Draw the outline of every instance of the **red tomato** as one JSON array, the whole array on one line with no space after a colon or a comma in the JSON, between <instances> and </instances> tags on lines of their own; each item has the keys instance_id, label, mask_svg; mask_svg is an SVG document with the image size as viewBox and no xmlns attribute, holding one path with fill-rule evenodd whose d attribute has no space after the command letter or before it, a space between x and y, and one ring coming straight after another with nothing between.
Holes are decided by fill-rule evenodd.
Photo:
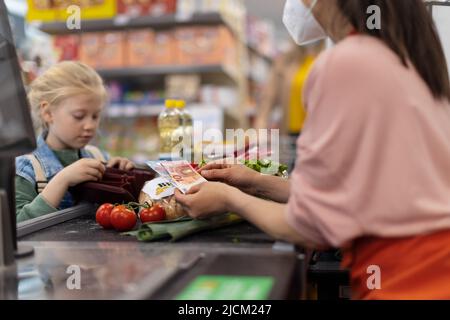
<instances>
[{"instance_id":1,"label":"red tomato","mask_svg":"<svg viewBox=\"0 0 450 320\"><path fill-rule=\"evenodd\" d=\"M128 231L133 229L137 221L136 215L134 211L131 209L123 205L119 205L112 210L111 215L111 223L114 228L118 231Z\"/></svg>"},{"instance_id":2,"label":"red tomato","mask_svg":"<svg viewBox=\"0 0 450 320\"><path fill-rule=\"evenodd\" d=\"M166 215L165 210L161 205L157 204L150 208L145 208L140 211L140 219L142 223L153 222L161 221L166 219Z\"/></svg>"},{"instance_id":3,"label":"red tomato","mask_svg":"<svg viewBox=\"0 0 450 320\"><path fill-rule=\"evenodd\" d=\"M112 229L113 227L110 220L111 212L114 208L114 205L113 205L109 203L105 203L98 208L96 212L96 222L101 225L104 229Z\"/></svg>"}]
</instances>

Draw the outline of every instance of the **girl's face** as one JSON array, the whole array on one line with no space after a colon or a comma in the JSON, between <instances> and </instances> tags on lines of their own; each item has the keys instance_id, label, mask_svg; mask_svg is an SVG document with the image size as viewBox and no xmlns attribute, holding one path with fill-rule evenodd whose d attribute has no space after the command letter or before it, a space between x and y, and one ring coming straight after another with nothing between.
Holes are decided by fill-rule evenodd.
<instances>
[{"instance_id":1,"label":"girl's face","mask_svg":"<svg viewBox=\"0 0 450 320\"><path fill-rule=\"evenodd\" d=\"M48 104L43 106L42 115L44 120L48 125L48 130L47 143L54 149L79 149L87 145L93 138L99 125L100 117L103 106L99 99L91 96L84 95L80 95L65 99L52 109Z\"/></svg>"}]
</instances>

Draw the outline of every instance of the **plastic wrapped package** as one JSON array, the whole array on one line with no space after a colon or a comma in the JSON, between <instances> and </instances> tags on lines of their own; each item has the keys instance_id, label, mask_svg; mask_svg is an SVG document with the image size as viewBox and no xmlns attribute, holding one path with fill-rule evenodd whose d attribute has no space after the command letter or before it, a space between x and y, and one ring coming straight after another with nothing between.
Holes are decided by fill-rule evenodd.
<instances>
[{"instance_id":1,"label":"plastic wrapped package","mask_svg":"<svg viewBox=\"0 0 450 320\"><path fill-rule=\"evenodd\" d=\"M153 206L157 204L161 205L165 210L167 220L174 220L182 217L187 216L187 212L183 209L181 205L176 202L174 195L174 188L171 183L164 179L165 178L160 177L147 182L142 189L139 196L139 204L143 205L147 203L149 206Z\"/></svg>"}]
</instances>

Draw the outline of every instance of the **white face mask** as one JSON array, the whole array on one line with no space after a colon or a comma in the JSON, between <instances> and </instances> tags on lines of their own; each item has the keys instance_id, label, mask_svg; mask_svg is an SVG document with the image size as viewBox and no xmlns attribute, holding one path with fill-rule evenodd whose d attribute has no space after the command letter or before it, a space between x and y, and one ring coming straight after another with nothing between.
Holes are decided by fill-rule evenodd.
<instances>
[{"instance_id":1,"label":"white face mask","mask_svg":"<svg viewBox=\"0 0 450 320\"><path fill-rule=\"evenodd\" d=\"M310 8L305 6L302 0L287 0L285 5L283 17L283 22L294 41L299 45L306 45L319 40L325 39L327 35L315 18L312 11L318 0L314 0L314 1Z\"/></svg>"}]
</instances>

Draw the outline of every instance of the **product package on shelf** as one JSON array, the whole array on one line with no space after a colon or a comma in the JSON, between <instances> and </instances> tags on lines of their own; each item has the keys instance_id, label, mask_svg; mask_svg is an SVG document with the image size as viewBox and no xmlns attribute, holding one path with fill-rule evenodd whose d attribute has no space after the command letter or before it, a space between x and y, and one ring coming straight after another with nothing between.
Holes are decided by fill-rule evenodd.
<instances>
[{"instance_id":1,"label":"product package on shelf","mask_svg":"<svg viewBox=\"0 0 450 320\"><path fill-rule=\"evenodd\" d=\"M104 19L113 18L117 13L117 0L54 0L53 2L56 7L57 11L57 19L60 21L67 21L69 17L74 17L72 16L78 12L74 9L70 10L70 5L75 5L81 10L79 11L82 20L99 19Z\"/></svg>"},{"instance_id":2,"label":"product package on shelf","mask_svg":"<svg viewBox=\"0 0 450 320\"><path fill-rule=\"evenodd\" d=\"M136 106L142 106L147 104L147 93L143 91L135 90L129 90L131 91L127 91L124 93L123 102L126 106L128 104Z\"/></svg>"},{"instance_id":3,"label":"product package on shelf","mask_svg":"<svg viewBox=\"0 0 450 320\"><path fill-rule=\"evenodd\" d=\"M152 48L152 60L154 65L162 66L163 65L176 65L176 47L174 35L172 31L159 31L155 33L154 44Z\"/></svg>"},{"instance_id":4,"label":"product package on shelf","mask_svg":"<svg viewBox=\"0 0 450 320\"><path fill-rule=\"evenodd\" d=\"M228 18L232 20L237 19L241 19L245 14L245 8L241 0L178 0L176 10L177 17L181 19L187 19L191 18L194 14L199 13L220 13Z\"/></svg>"},{"instance_id":5,"label":"product package on shelf","mask_svg":"<svg viewBox=\"0 0 450 320\"><path fill-rule=\"evenodd\" d=\"M110 103L115 105L122 104L123 102L123 97L125 88L124 87L120 82L114 81L112 81L106 84L106 88L108 93L109 101Z\"/></svg>"},{"instance_id":6,"label":"product package on shelf","mask_svg":"<svg viewBox=\"0 0 450 320\"><path fill-rule=\"evenodd\" d=\"M118 14L130 16L130 17L143 16L147 15L150 9L152 0L117 0L117 6Z\"/></svg>"},{"instance_id":7,"label":"product package on shelf","mask_svg":"<svg viewBox=\"0 0 450 320\"><path fill-rule=\"evenodd\" d=\"M57 12L53 6L52 0L27 0L28 9L26 17L27 21L34 21L51 22L55 21L57 16Z\"/></svg>"},{"instance_id":8,"label":"product package on shelf","mask_svg":"<svg viewBox=\"0 0 450 320\"><path fill-rule=\"evenodd\" d=\"M80 36L78 35L58 35L53 38L53 46L55 50L57 57L58 61L64 61L79 60Z\"/></svg>"},{"instance_id":9,"label":"product package on shelf","mask_svg":"<svg viewBox=\"0 0 450 320\"><path fill-rule=\"evenodd\" d=\"M128 32L126 45L127 47L128 65L131 67L139 67L152 65L154 61L153 53L155 40L155 32L150 29L142 29L138 30L132 30Z\"/></svg>"},{"instance_id":10,"label":"product package on shelf","mask_svg":"<svg viewBox=\"0 0 450 320\"><path fill-rule=\"evenodd\" d=\"M101 50L102 44L102 33L92 32L87 33L83 33L81 36L80 47L79 49L80 61L92 67L97 67L98 62L98 58Z\"/></svg>"},{"instance_id":11,"label":"product package on shelf","mask_svg":"<svg viewBox=\"0 0 450 320\"><path fill-rule=\"evenodd\" d=\"M26 19L30 22L31 21L51 22L58 21L67 21L67 19L77 13L76 8L74 10L70 10L70 6L75 5L82 10L79 11L82 19L104 19L113 18L117 13L117 5L116 0L85 0L81 1L77 0L27 0L28 8Z\"/></svg>"},{"instance_id":12,"label":"product package on shelf","mask_svg":"<svg viewBox=\"0 0 450 320\"><path fill-rule=\"evenodd\" d=\"M97 66L100 68L120 68L126 65L126 32L105 32L102 36L102 47L100 51L100 55L98 57L98 62Z\"/></svg>"},{"instance_id":13,"label":"product package on shelf","mask_svg":"<svg viewBox=\"0 0 450 320\"><path fill-rule=\"evenodd\" d=\"M236 43L230 31L224 26L195 26L191 27L181 27L176 29L175 34L177 49L177 59L179 64L184 65L221 64L228 65L235 65L237 60L236 51Z\"/></svg>"},{"instance_id":14,"label":"product package on shelf","mask_svg":"<svg viewBox=\"0 0 450 320\"><path fill-rule=\"evenodd\" d=\"M127 106L140 107L161 106L164 102L166 95L165 90L161 89L146 90L137 88L133 88L127 84L121 83L117 81L111 81L106 84L110 105L115 108L123 106L123 107Z\"/></svg>"},{"instance_id":15,"label":"product package on shelf","mask_svg":"<svg viewBox=\"0 0 450 320\"><path fill-rule=\"evenodd\" d=\"M132 17L141 16L162 16L176 13L176 0L117 0L118 14Z\"/></svg>"},{"instance_id":16,"label":"product package on shelf","mask_svg":"<svg viewBox=\"0 0 450 320\"><path fill-rule=\"evenodd\" d=\"M95 68L118 68L126 66L126 36L125 32L117 31L119 32L94 32L84 33L81 35L80 58L81 61Z\"/></svg>"},{"instance_id":17,"label":"product package on shelf","mask_svg":"<svg viewBox=\"0 0 450 320\"><path fill-rule=\"evenodd\" d=\"M150 9L149 14L152 16L161 16L165 15L174 14L176 11L177 0L153 0Z\"/></svg>"},{"instance_id":18,"label":"product package on shelf","mask_svg":"<svg viewBox=\"0 0 450 320\"><path fill-rule=\"evenodd\" d=\"M166 90L167 97L172 98L181 98L188 101L194 101L198 100L199 92L201 81L200 75L196 74L188 74L186 75L170 75L166 76L165 82Z\"/></svg>"},{"instance_id":19,"label":"product package on shelf","mask_svg":"<svg viewBox=\"0 0 450 320\"><path fill-rule=\"evenodd\" d=\"M200 102L206 104L210 104L218 106L225 108L235 107L238 103L238 96L236 90L232 88L224 86L208 85L203 85L200 90Z\"/></svg>"}]
</instances>

